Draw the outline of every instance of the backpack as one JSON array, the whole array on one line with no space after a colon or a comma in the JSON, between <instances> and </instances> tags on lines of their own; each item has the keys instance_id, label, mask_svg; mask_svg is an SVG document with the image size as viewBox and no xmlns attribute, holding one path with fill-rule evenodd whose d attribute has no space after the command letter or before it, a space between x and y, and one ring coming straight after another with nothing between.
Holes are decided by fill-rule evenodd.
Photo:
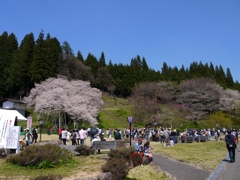
<instances>
[{"instance_id":1,"label":"backpack","mask_svg":"<svg viewBox=\"0 0 240 180\"><path fill-rule=\"evenodd\" d=\"M32 131L32 134L35 135L37 134L35 127Z\"/></svg>"},{"instance_id":2,"label":"backpack","mask_svg":"<svg viewBox=\"0 0 240 180\"><path fill-rule=\"evenodd\" d=\"M164 134L164 131L160 131L160 136L164 136L165 132Z\"/></svg>"}]
</instances>

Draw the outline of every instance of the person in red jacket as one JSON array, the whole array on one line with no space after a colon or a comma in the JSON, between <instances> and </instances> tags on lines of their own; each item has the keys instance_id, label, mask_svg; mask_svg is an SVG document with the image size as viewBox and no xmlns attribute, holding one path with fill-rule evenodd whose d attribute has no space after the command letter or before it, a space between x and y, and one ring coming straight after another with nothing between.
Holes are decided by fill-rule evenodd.
<instances>
[{"instance_id":1,"label":"person in red jacket","mask_svg":"<svg viewBox=\"0 0 240 180\"><path fill-rule=\"evenodd\" d=\"M59 127L58 132L59 136L59 140L63 139L62 138L61 135L62 137L62 129L63 128Z\"/></svg>"}]
</instances>

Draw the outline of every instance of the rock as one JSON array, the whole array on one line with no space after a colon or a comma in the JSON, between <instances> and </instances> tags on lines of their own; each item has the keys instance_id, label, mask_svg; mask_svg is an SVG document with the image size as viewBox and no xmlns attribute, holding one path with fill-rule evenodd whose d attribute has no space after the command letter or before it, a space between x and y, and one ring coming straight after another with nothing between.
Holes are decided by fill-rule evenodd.
<instances>
[{"instance_id":1,"label":"rock","mask_svg":"<svg viewBox=\"0 0 240 180\"><path fill-rule=\"evenodd\" d=\"M106 172L108 173L104 173L97 176L97 180L111 180L112 179L112 175L111 172Z\"/></svg>"}]
</instances>

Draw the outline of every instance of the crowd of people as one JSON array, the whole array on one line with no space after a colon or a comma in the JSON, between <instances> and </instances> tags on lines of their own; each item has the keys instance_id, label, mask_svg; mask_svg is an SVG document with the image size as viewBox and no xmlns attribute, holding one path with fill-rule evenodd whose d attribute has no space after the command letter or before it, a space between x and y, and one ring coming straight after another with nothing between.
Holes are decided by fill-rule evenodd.
<instances>
[{"instance_id":1,"label":"crowd of people","mask_svg":"<svg viewBox=\"0 0 240 180\"><path fill-rule=\"evenodd\" d=\"M149 127L143 128L131 128L133 129L126 128L121 130L119 129L106 129L106 131L103 129L95 127L90 128L83 128L71 130L64 128L59 128L58 130L59 138L64 145L85 145L87 137L90 137L90 147L93 141L97 141L116 140L120 140L126 138L130 138L136 141L135 147L135 151L141 155L141 157L145 156L149 157L150 164L153 162L152 155L150 149L150 141L160 142L161 144L166 145L173 146L177 143L182 141L182 137L188 136L192 136L196 142L199 136L206 136L208 141L213 140L217 141L224 140L229 153L230 161L233 162L235 161L235 151L238 141L239 143L238 136L240 134L240 130L238 131L234 129L228 130L224 128L220 129L208 128L210 129L184 129L182 132L176 129L166 128L153 128ZM25 135L23 139L25 142L25 146L37 142L38 134L38 127L32 128L32 133L30 133L28 128L25 129ZM147 141L143 144L143 139ZM224 135L224 138L220 137Z\"/></svg>"}]
</instances>

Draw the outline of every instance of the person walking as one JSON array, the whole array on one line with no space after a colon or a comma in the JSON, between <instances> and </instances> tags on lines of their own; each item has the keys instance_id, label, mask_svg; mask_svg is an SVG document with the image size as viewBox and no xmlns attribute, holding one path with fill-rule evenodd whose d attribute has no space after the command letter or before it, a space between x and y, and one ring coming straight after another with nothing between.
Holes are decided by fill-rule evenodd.
<instances>
[{"instance_id":1,"label":"person walking","mask_svg":"<svg viewBox=\"0 0 240 180\"><path fill-rule=\"evenodd\" d=\"M225 137L226 146L229 153L230 162L233 163L231 162L235 162L235 154L236 144L234 140L234 135L232 135L230 130L227 130L227 135Z\"/></svg>"},{"instance_id":2,"label":"person walking","mask_svg":"<svg viewBox=\"0 0 240 180\"><path fill-rule=\"evenodd\" d=\"M61 138L63 142L64 145L66 145L66 141L68 132L65 128L63 128L61 134Z\"/></svg>"},{"instance_id":3,"label":"person walking","mask_svg":"<svg viewBox=\"0 0 240 180\"><path fill-rule=\"evenodd\" d=\"M71 133L71 137L72 145L77 145L76 140L76 135L77 137L76 132L78 130L73 130Z\"/></svg>"},{"instance_id":4,"label":"person walking","mask_svg":"<svg viewBox=\"0 0 240 180\"><path fill-rule=\"evenodd\" d=\"M25 145L28 146L29 146L30 142L31 144L31 140L32 136L31 133L30 133L28 128L26 128L25 131L25 135L23 139L24 141L25 139Z\"/></svg>"},{"instance_id":5,"label":"person walking","mask_svg":"<svg viewBox=\"0 0 240 180\"><path fill-rule=\"evenodd\" d=\"M38 134L38 127L37 125L34 129L33 127L32 134L32 144L37 142Z\"/></svg>"},{"instance_id":6,"label":"person walking","mask_svg":"<svg viewBox=\"0 0 240 180\"><path fill-rule=\"evenodd\" d=\"M80 144L83 145L84 145L85 141L85 140L87 137L87 131L82 127L80 131L79 130Z\"/></svg>"},{"instance_id":7,"label":"person walking","mask_svg":"<svg viewBox=\"0 0 240 180\"><path fill-rule=\"evenodd\" d=\"M48 135L52 134L51 133L51 129L49 125L47 128Z\"/></svg>"}]
</instances>

